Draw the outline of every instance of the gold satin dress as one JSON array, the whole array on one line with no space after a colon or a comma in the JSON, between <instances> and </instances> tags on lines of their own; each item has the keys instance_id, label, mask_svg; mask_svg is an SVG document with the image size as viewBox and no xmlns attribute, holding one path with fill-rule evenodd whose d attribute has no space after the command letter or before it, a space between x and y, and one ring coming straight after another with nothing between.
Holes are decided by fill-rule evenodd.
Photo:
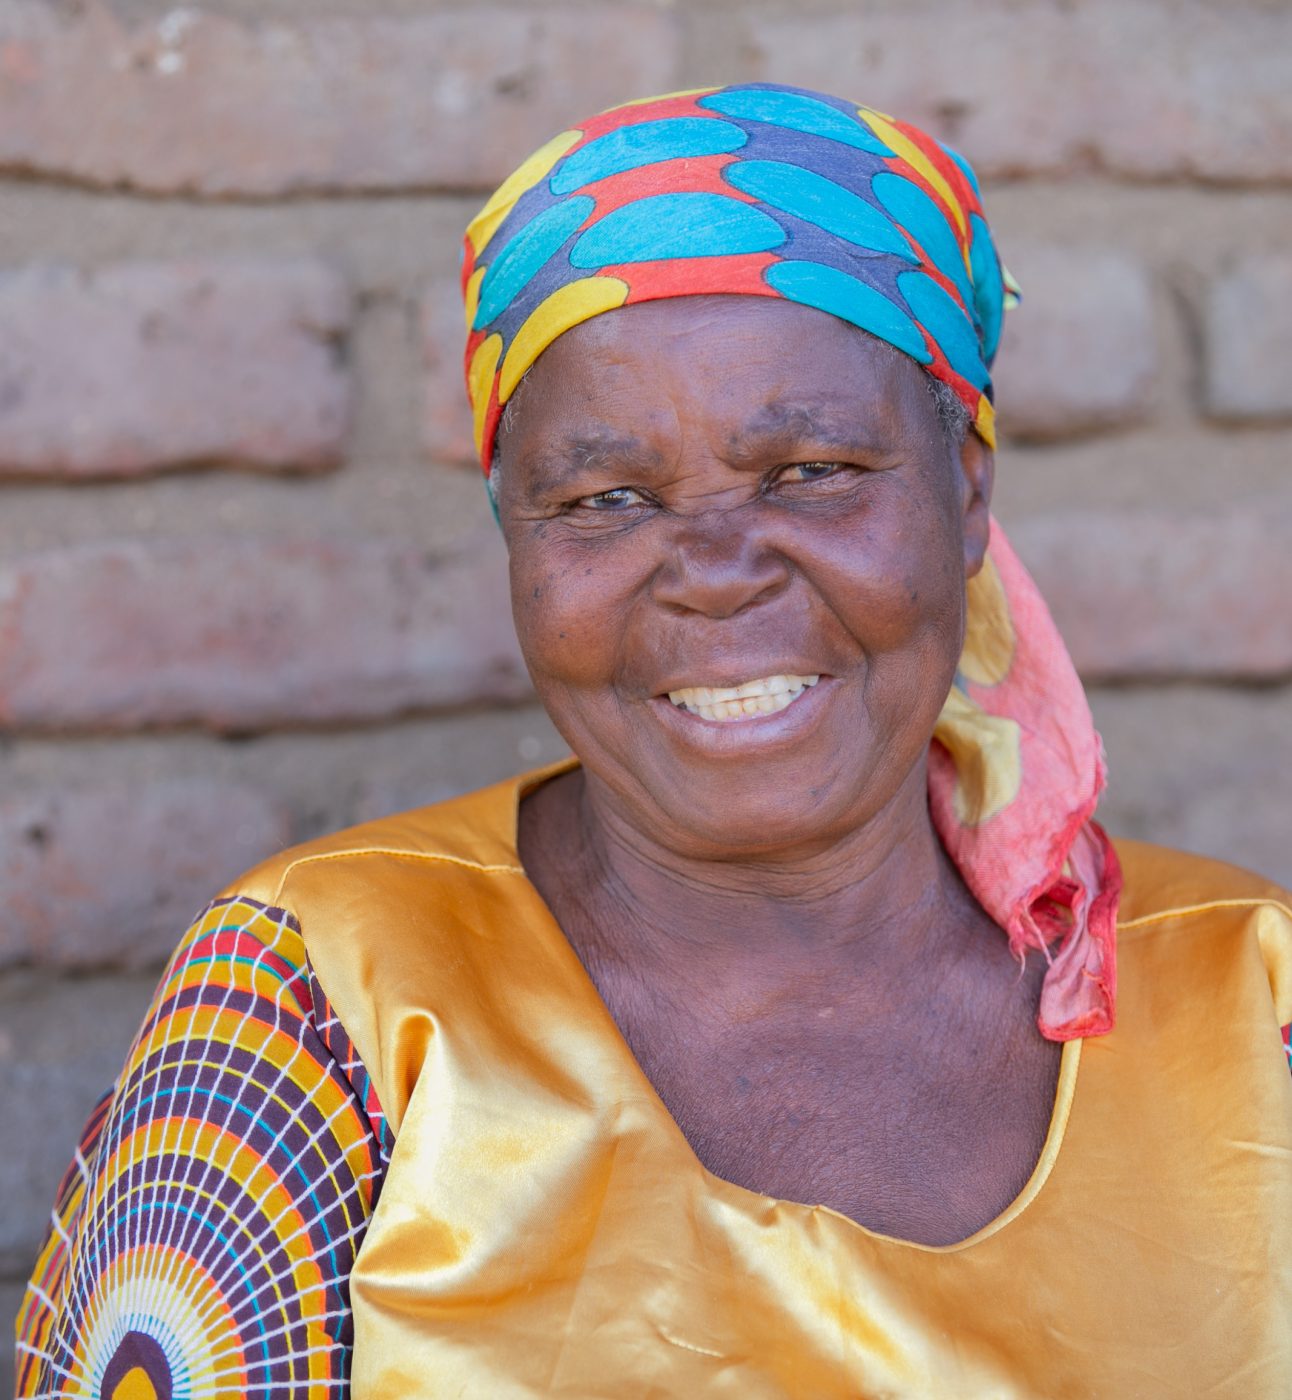
<instances>
[{"instance_id":1,"label":"gold satin dress","mask_svg":"<svg viewBox=\"0 0 1292 1400\"><path fill-rule=\"evenodd\" d=\"M1000 1216L960 1244L932 1248L876 1234L828 1208L770 1198L716 1178L701 1165L619 1034L595 988L518 861L515 824L522 794L558 768L322 840L267 864L236 888L299 918L313 968L367 1068L396 1135L389 1170L350 1279L355 1332L352 1392L361 1400L419 1396L506 1400L545 1396L855 1400L861 1397L1223 1397L1258 1400L1292 1396L1292 1087L1279 1029L1292 1019L1292 911L1283 892L1228 866L1131 842L1117 845L1126 876L1119 928L1120 982L1117 1027L1109 1035L1065 1045L1048 1138L1027 1186Z\"/></svg>"}]
</instances>

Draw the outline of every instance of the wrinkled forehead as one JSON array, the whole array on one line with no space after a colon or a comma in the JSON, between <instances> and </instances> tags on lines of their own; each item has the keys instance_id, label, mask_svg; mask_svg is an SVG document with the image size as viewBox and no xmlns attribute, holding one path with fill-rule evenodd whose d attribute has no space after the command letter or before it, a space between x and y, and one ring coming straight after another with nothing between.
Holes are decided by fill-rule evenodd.
<instances>
[{"instance_id":1,"label":"wrinkled forehead","mask_svg":"<svg viewBox=\"0 0 1292 1400\"><path fill-rule=\"evenodd\" d=\"M545 349L507 402L496 441L495 465L518 462L528 474L559 475L566 464L634 465L653 456L681 459L689 453L710 452L735 465L764 459L768 454L840 451L849 454L884 454L927 444L941 433L933 382L908 356L828 314L788 302L725 295L669 299L620 308L570 329Z\"/></svg>"},{"instance_id":2,"label":"wrinkled forehead","mask_svg":"<svg viewBox=\"0 0 1292 1400\"><path fill-rule=\"evenodd\" d=\"M929 382L920 366L893 346L825 312L791 302L757 297L705 294L627 305L580 323L555 338L537 357L511 395L504 410L509 419L522 402L558 404L564 414L582 403L595 403L597 412L612 411L618 402L646 409L663 394L681 394L712 410L728 402L741 406L787 399L837 405L841 412L876 411L913 395L911 386Z\"/></svg>"}]
</instances>

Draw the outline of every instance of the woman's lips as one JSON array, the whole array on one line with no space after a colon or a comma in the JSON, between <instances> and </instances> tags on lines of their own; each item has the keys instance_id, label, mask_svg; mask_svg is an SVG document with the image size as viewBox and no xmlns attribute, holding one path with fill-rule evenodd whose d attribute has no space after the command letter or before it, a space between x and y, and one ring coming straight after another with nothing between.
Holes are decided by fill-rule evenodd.
<instances>
[{"instance_id":1,"label":"woman's lips","mask_svg":"<svg viewBox=\"0 0 1292 1400\"><path fill-rule=\"evenodd\" d=\"M675 703L667 694L655 695L650 702L650 708L665 731L694 754L712 757L747 757L753 754L765 754L801 743L807 735L817 729L839 684L837 678L821 673L814 683L783 692L770 712L746 713L744 703L751 699L770 699L775 697L742 697L737 701L715 702L725 705L740 704L740 713L730 718L707 717L712 705L697 705L695 710ZM689 690L730 691L739 687L682 687L671 694L683 693ZM811 674L780 673L794 681L811 679Z\"/></svg>"},{"instance_id":2,"label":"woman's lips","mask_svg":"<svg viewBox=\"0 0 1292 1400\"><path fill-rule=\"evenodd\" d=\"M820 680L819 674L778 674L746 681L730 687L703 686L683 687L668 692L668 699L676 707L703 720L722 723L739 723L778 713L786 709Z\"/></svg>"}]
</instances>

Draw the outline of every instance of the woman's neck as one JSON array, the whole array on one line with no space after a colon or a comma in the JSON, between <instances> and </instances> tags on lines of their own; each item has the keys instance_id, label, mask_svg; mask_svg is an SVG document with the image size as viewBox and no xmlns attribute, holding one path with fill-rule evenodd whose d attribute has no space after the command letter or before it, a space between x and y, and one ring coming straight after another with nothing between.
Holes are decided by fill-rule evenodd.
<instances>
[{"instance_id":1,"label":"woman's neck","mask_svg":"<svg viewBox=\"0 0 1292 1400\"><path fill-rule=\"evenodd\" d=\"M804 960L897 969L924 963L932 948L945 948L947 925L987 921L942 849L929 818L922 766L876 816L836 839L811 847L704 860L666 845L632 819L596 779L579 770L547 784L522 803L520 838L522 862L587 961L631 959L719 975L725 964L762 965L771 976L782 975Z\"/></svg>"}]
</instances>

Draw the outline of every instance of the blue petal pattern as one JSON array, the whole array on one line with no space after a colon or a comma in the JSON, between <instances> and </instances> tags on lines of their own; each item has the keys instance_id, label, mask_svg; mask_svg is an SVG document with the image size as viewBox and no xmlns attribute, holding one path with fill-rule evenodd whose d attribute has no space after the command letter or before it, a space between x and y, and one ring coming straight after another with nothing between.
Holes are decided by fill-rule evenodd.
<instances>
[{"instance_id":1,"label":"blue petal pattern","mask_svg":"<svg viewBox=\"0 0 1292 1400\"><path fill-rule=\"evenodd\" d=\"M734 187L778 209L809 222L854 245L875 252L896 254L915 264L919 262L909 242L892 220L871 204L827 178L802 167L774 161L745 160L731 165L724 172L724 178Z\"/></svg>"},{"instance_id":2,"label":"blue petal pattern","mask_svg":"<svg viewBox=\"0 0 1292 1400\"><path fill-rule=\"evenodd\" d=\"M785 232L770 215L734 198L710 193L671 193L645 197L613 210L586 230L571 248L569 259L572 267L590 270L627 263L682 258L736 255L769 251L785 242Z\"/></svg>"},{"instance_id":3,"label":"blue petal pattern","mask_svg":"<svg viewBox=\"0 0 1292 1400\"><path fill-rule=\"evenodd\" d=\"M950 225L936 203L914 182L900 175L884 171L873 178L872 188L877 198L890 215L918 241L935 266L957 286L967 306L973 306L973 292L962 252Z\"/></svg>"},{"instance_id":4,"label":"blue petal pattern","mask_svg":"<svg viewBox=\"0 0 1292 1400\"><path fill-rule=\"evenodd\" d=\"M492 261L481 284L479 303L472 328L480 329L506 309L594 210L595 201L587 196L573 198L552 206L521 228Z\"/></svg>"},{"instance_id":5,"label":"blue petal pattern","mask_svg":"<svg viewBox=\"0 0 1292 1400\"><path fill-rule=\"evenodd\" d=\"M943 148L946 153L957 165L968 181L975 195L981 196L981 191L977 175L966 158L953 148L943 143Z\"/></svg>"},{"instance_id":6,"label":"blue petal pattern","mask_svg":"<svg viewBox=\"0 0 1292 1400\"><path fill-rule=\"evenodd\" d=\"M856 116L809 95L782 89L767 89L749 87L728 89L699 99L697 105L733 118L769 123L817 137L824 137L880 156L889 156L893 154Z\"/></svg>"},{"instance_id":7,"label":"blue petal pattern","mask_svg":"<svg viewBox=\"0 0 1292 1400\"><path fill-rule=\"evenodd\" d=\"M868 284L824 264L789 260L777 262L767 269L764 276L769 285L787 299L825 311L847 321L885 341L922 364L928 364L932 358L919 328L907 313ZM917 272L903 275L924 276Z\"/></svg>"},{"instance_id":8,"label":"blue petal pattern","mask_svg":"<svg viewBox=\"0 0 1292 1400\"><path fill-rule=\"evenodd\" d=\"M741 128L728 121L698 117L675 117L612 130L571 153L557 168L548 184L553 194L563 195L615 174L665 160L729 153L743 146L748 138Z\"/></svg>"},{"instance_id":9,"label":"blue petal pattern","mask_svg":"<svg viewBox=\"0 0 1292 1400\"><path fill-rule=\"evenodd\" d=\"M1001 270L988 227L984 219L976 213L970 213L969 220L972 238L970 256L975 291L974 302L979 317L983 346L983 357L987 364L992 363L998 347L1003 314L1004 286Z\"/></svg>"},{"instance_id":10,"label":"blue petal pattern","mask_svg":"<svg viewBox=\"0 0 1292 1400\"><path fill-rule=\"evenodd\" d=\"M983 361L978 337L966 313L944 289L925 273L918 271L907 271L899 274L897 280L899 289L915 316L935 341L954 371L979 390L985 390L990 382L990 375Z\"/></svg>"}]
</instances>

